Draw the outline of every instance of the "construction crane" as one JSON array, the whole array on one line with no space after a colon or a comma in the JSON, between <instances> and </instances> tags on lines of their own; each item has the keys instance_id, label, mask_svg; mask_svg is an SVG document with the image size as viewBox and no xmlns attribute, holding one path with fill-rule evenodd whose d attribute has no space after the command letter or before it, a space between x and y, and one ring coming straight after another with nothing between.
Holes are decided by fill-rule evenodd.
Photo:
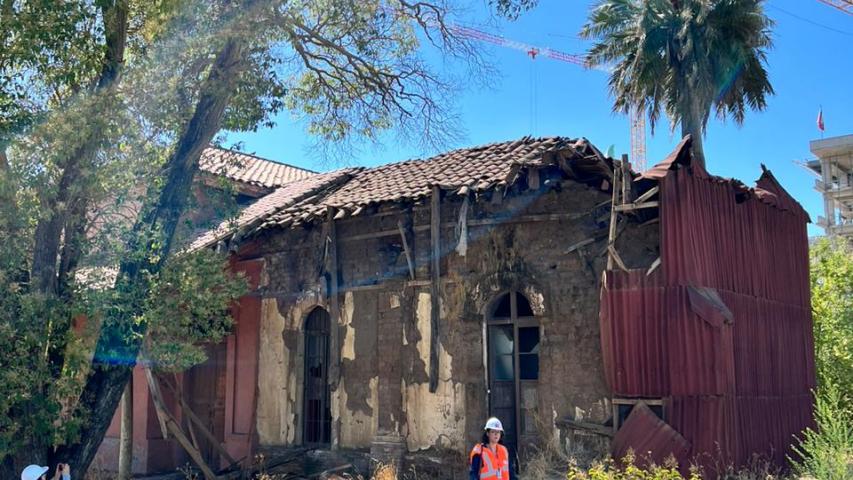
<instances>
[{"instance_id":1,"label":"construction crane","mask_svg":"<svg viewBox=\"0 0 853 480\"><path fill-rule=\"evenodd\" d=\"M499 46L524 52L533 60L540 56L588 68L584 56L566 53L549 48L542 48L513 40L466 26L453 25L449 27L452 32L458 36L489 43ZM635 171L640 172L644 171L646 167L646 157L645 136L646 128L644 111L631 107L629 114L631 162Z\"/></svg>"},{"instance_id":2,"label":"construction crane","mask_svg":"<svg viewBox=\"0 0 853 480\"><path fill-rule=\"evenodd\" d=\"M853 15L853 0L817 0L820 2L827 5L837 9L849 15Z\"/></svg>"}]
</instances>

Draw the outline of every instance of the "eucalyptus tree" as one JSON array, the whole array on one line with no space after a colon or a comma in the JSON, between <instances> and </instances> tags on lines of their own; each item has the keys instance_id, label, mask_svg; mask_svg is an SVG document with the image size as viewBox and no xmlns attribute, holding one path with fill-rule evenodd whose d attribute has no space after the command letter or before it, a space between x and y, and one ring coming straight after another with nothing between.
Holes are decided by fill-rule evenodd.
<instances>
[{"instance_id":1,"label":"eucalyptus tree","mask_svg":"<svg viewBox=\"0 0 853 480\"><path fill-rule=\"evenodd\" d=\"M36 455L73 464L80 475L85 472L101 442L147 335L183 348L224 336L228 324L221 306L240 291L237 279L224 292L200 280L216 271L208 257L189 261L175 256L179 218L186 207L201 152L224 130L251 130L272 124L277 113L287 111L306 120L308 133L330 144L377 138L385 131L395 131L401 138L433 147L445 143L457 130L449 103L458 80L432 65L429 49L460 63L469 74L485 68L473 47L454 34L449 22L452 12L447 3L399 0L219 0L211 2L184 0L96 0L69 2L0 0L0 22L8 31L0 52L0 137L4 151L0 191L14 200L18 213L0 210L0 228L13 228L22 242L0 246L15 265L0 265L4 308L0 321L9 352L2 357L0 381L8 397L0 401L4 425L0 448L9 472L16 462ZM208 305L192 310L175 331L151 297L163 298L163 287L174 297L171 304ZM72 317L82 314L97 321L97 339L88 357L77 335L70 334ZM91 281L96 265L117 273L105 283ZM193 336L184 335L187 325L202 325Z\"/></svg>"}]
</instances>

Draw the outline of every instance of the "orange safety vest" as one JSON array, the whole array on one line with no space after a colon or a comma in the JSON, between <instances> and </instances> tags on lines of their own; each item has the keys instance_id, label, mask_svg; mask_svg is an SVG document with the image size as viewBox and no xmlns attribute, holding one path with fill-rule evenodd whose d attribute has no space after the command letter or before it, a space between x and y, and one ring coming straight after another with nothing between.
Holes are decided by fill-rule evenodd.
<instances>
[{"instance_id":1,"label":"orange safety vest","mask_svg":"<svg viewBox=\"0 0 853 480\"><path fill-rule=\"evenodd\" d=\"M480 480L509 480L509 459L508 450L502 445L498 444L496 453L487 447L484 449L482 444L477 444L472 450L469 456L469 465L472 463L475 456L481 456L480 476Z\"/></svg>"}]
</instances>

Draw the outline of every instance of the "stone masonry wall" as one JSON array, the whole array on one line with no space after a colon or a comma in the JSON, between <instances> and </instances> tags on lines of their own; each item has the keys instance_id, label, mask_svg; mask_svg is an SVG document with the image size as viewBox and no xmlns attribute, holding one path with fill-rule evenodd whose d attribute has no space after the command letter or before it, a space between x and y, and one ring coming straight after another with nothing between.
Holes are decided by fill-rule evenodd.
<instances>
[{"instance_id":1,"label":"stone masonry wall","mask_svg":"<svg viewBox=\"0 0 853 480\"><path fill-rule=\"evenodd\" d=\"M567 416L580 420L603 422L610 416L609 394L604 379L599 336L599 283L604 266L606 237L567 255L566 248L586 238L606 233L610 193L565 180L558 191L543 188L472 198L468 206L467 249L460 247L459 213L464 199L447 193L441 204L441 297L438 387L434 393L429 392L430 316L430 258L429 203L385 210L336 222L340 289L340 318L333 318L340 344L340 381L332 387L333 440L339 447L368 448L375 438L399 438L411 453L435 448L466 451L479 436L488 413L483 346L483 323L492 301L505 291L516 288L528 299L540 324L540 373L534 401L543 440L557 437L556 421ZM318 225L269 234L261 240L269 281L264 294L257 414L258 441L263 445L296 445L301 444L304 319L314 307L331 308L325 246L327 227ZM620 252L629 266L650 264L657 256L657 227L629 224L621 235ZM412 282L400 235L394 233L400 220L406 226L413 255L415 278ZM381 237L357 238L373 232L387 232Z\"/></svg>"}]
</instances>

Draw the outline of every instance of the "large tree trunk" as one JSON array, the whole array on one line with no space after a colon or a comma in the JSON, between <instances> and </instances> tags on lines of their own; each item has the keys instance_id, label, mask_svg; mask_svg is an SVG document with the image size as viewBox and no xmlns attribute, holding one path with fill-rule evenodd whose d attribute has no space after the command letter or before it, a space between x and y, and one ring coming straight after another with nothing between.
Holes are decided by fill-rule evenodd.
<instances>
[{"instance_id":1,"label":"large tree trunk","mask_svg":"<svg viewBox=\"0 0 853 480\"><path fill-rule=\"evenodd\" d=\"M69 206L85 200L80 199L77 185L84 180L84 163L91 160L97 153L105 139L98 129L91 129L81 141L79 147L66 158L55 193L41 200L46 215L39 220L36 229L31 272L31 287L34 291L49 295L57 295L59 288L59 266L63 235L67 242L75 232L63 231L71 218ZM110 96L112 89L118 81L120 69L123 65L127 36L129 8L127 0L99 2L102 8L106 45L103 63L99 76L89 93L94 96ZM96 99L95 104L101 104ZM81 220L85 221L85 214Z\"/></svg>"},{"instance_id":2,"label":"large tree trunk","mask_svg":"<svg viewBox=\"0 0 853 480\"><path fill-rule=\"evenodd\" d=\"M59 448L52 457L52 462L69 462L79 475L84 475L90 465L110 423L134 367L141 343L138 339L145 333L134 326L134 321L142 310L142 299L147 289L144 285L144 272L157 274L170 250L180 215L186 205L199 158L219 129L226 108L233 94L235 83L243 68L244 47L242 40L230 38L219 53L204 84L192 118L178 141L176 148L164 168L164 174L167 178L154 207L147 209L134 228L139 243L131 246L131 251L141 248L146 252L145 259L134 256L122 263L115 288L120 292L134 290L121 309L111 309L120 313L104 322L100 334L91 372L81 396L81 407L92 416L82 429L80 443ZM157 251L149 238L156 234L162 243Z\"/></svg>"},{"instance_id":3,"label":"large tree trunk","mask_svg":"<svg viewBox=\"0 0 853 480\"><path fill-rule=\"evenodd\" d=\"M91 163L106 140L102 129L90 128L81 138L77 148L70 152L59 165L61 172L55 189L40 200L45 213L36 225L33 249L33 259L30 268L30 290L51 297L61 295L80 258L81 253L80 246L85 234L87 199L85 189L79 188L86 180L86 166ZM97 78L86 91L90 101L83 102L83 108L91 109L114 100L114 88L118 82L126 45L129 13L128 0L97 1L102 14L106 44L102 68ZM70 318L68 322L54 324L46 339L50 373L55 376L61 375L65 357L65 341L70 325ZM44 463L50 456L49 437L31 439L14 456ZM102 412L92 412L96 416Z\"/></svg>"},{"instance_id":4,"label":"large tree trunk","mask_svg":"<svg viewBox=\"0 0 853 480\"><path fill-rule=\"evenodd\" d=\"M692 146L693 160L704 168L706 167L703 144L703 117L701 113L701 109L693 99L688 99L682 113L681 124L681 128L682 138L689 134L692 136Z\"/></svg>"}]
</instances>

